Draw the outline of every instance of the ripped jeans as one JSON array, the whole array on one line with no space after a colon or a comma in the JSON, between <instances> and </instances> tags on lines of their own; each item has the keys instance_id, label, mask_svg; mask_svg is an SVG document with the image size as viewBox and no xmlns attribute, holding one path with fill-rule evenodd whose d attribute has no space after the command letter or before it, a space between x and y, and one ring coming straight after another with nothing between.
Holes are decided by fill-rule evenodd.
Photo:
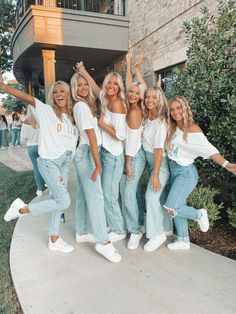
<instances>
[{"instance_id":1,"label":"ripped jeans","mask_svg":"<svg viewBox=\"0 0 236 314\"><path fill-rule=\"evenodd\" d=\"M196 186L198 181L198 175L196 167L192 164L188 166L182 166L178 164L173 160L169 159L170 177L170 189L165 203L164 208L174 211L174 221L176 229L177 235L177 239L185 242L189 241L188 222L188 218L195 221L200 218L201 214L198 210L190 206L186 205L187 199Z\"/></svg>"},{"instance_id":2,"label":"ripped jeans","mask_svg":"<svg viewBox=\"0 0 236 314\"><path fill-rule=\"evenodd\" d=\"M67 190L67 184L69 168L71 162L72 156L72 151L66 151L63 155L58 158L54 159L44 159L40 157L38 159L38 166L39 170L49 189L51 193L51 199L45 200L35 203L31 203L28 205L30 212L34 215L39 215L47 213L51 213L49 220L49 228L48 232L49 236L54 235L59 235L60 222L61 212L69 207L71 202L69 194Z\"/></svg>"}]
</instances>

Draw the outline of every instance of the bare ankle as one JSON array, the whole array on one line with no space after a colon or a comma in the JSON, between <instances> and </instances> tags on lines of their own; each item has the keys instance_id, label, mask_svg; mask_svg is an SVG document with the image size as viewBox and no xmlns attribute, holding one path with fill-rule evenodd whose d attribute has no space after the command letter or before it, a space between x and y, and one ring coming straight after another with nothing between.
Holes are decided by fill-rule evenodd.
<instances>
[{"instance_id":1,"label":"bare ankle","mask_svg":"<svg viewBox=\"0 0 236 314\"><path fill-rule=\"evenodd\" d=\"M29 213L29 209L28 206L26 206L22 208L18 211L22 214L24 214Z\"/></svg>"}]
</instances>

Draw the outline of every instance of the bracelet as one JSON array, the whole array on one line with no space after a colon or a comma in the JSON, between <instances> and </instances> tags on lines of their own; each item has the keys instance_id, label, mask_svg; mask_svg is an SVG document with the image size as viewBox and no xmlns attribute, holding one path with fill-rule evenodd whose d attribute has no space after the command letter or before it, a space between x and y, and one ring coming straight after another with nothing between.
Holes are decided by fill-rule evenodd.
<instances>
[{"instance_id":1,"label":"bracelet","mask_svg":"<svg viewBox=\"0 0 236 314\"><path fill-rule=\"evenodd\" d=\"M225 160L222 165L223 168L227 168L226 167L229 163L229 161Z\"/></svg>"}]
</instances>

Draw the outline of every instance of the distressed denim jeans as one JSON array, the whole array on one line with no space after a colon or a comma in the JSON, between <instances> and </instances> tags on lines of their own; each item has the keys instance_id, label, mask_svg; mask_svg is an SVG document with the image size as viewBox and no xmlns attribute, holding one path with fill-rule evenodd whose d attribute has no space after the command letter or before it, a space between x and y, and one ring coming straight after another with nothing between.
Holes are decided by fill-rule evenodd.
<instances>
[{"instance_id":1,"label":"distressed denim jeans","mask_svg":"<svg viewBox=\"0 0 236 314\"><path fill-rule=\"evenodd\" d=\"M45 184L44 180L41 175L39 171L38 166L37 159L39 158L38 149L38 145L30 145L32 146L27 146L28 152L28 154L31 160L33 167L34 177L36 185L38 189L43 190Z\"/></svg>"},{"instance_id":2,"label":"distressed denim jeans","mask_svg":"<svg viewBox=\"0 0 236 314\"><path fill-rule=\"evenodd\" d=\"M153 237L161 234L166 231L172 231L172 229L169 215L166 212L161 203L161 196L169 179L169 169L168 164L167 157L163 157L160 169L159 176L161 187L160 191L156 191L152 188L151 183L151 177L153 172L154 162L154 154L149 152L145 152L146 158L149 166L151 175L148 184L145 196L146 204L146 235L149 239Z\"/></svg>"},{"instance_id":3,"label":"distressed denim jeans","mask_svg":"<svg viewBox=\"0 0 236 314\"><path fill-rule=\"evenodd\" d=\"M199 218L199 211L191 206L187 206L186 203L188 197L197 185L198 179L198 175L196 167L192 164L188 166L182 166L178 164L174 161L169 159L170 175L170 189L164 207L168 209L174 210L175 214L174 219L178 239L184 241L189 241L188 224L187 219L196 220Z\"/></svg>"},{"instance_id":4,"label":"distressed denim jeans","mask_svg":"<svg viewBox=\"0 0 236 314\"><path fill-rule=\"evenodd\" d=\"M141 226L140 223L140 213L138 204L137 193L138 184L146 164L146 159L144 150L141 148L136 155L132 158L131 163L131 169L135 176L131 178L126 176L124 191L124 196L125 212L124 210L126 224L128 231L131 233L137 234L140 233Z\"/></svg>"},{"instance_id":5,"label":"distressed denim jeans","mask_svg":"<svg viewBox=\"0 0 236 314\"><path fill-rule=\"evenodd\" d=\"M69 166L71 162L72 156L72 151L66 151L63 155L58 158L54 159L44 159L40 157L38 159L38 166L39 170L51 193L51 197L50 199L35 203L31 203L28 205L30 212L34 215L39 215L47 213L50 213L49 222L49 228L48 232L49 236L54 235L59 235L60 222L61 212L69 207L71 202L69 194L67 190L67 182L68 178Z\"/></svg>"},{"instance_id":6,"label":"distressed denim jeans","mask_svg":"<svg viewBox=\"0 0 236 314\"><path fill-rule=\"evenodd\" d=\"M102 185L104 197L105 207L105 213L108 225L112 231L118 234L123 234L126 232L119 202L119 187L120 181L122 177L124 166L124 156L123 152L117 156L112 155L109 151L102 147L101 150L101 157L102 165L103 169L101 178L102 180Z\"/></svg>"},{"instance_id":7,"label":"distressed denim jeans","mask_svg":"<svg viewBox=\"0 0 236 314\"><path fill-rule=\"evenodd\" d=\"M96 181L91 181L91 176L95 168L95 166L91 151L89 145L85 144L79 146L76 151L75 155L74 160L77 176L77 194L75 215L76 219L76 232L81 235L89 233L89 227L91 222L92 230L96 243L106 243L109 241L107 233L107 229L105 213L104 208L104 199L100 175L98 175Z\"/></svg>"}]
</instances>

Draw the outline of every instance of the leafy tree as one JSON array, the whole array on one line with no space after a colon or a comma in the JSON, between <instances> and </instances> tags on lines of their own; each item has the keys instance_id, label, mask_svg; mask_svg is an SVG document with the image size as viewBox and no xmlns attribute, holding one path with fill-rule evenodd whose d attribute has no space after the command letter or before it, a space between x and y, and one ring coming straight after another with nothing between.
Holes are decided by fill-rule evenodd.
<instances>
[{"instance_id":1,"label":"leafy tree","mask_svg":"<svg viewBox=\"0 0 236 314\"><path fill-rule=\"evenodd\" d=\"M12 59L10 46L15 22L15 6L14 1L8 0L1 0L0 3L0 68L3 72L11 70L13 61Z\"/></svg>"},{"instance_id":2,"label":"leafy tree","mask_svg":"<svg viewBox=\"0 0 236 314\"><path fill-rule=\"evenodd\" d=\"M236 35L236 6L234 0L219 1L218 10L218 15L211 16L207 8L202 8L202 16L193 18L192 20L184 23L184 27L186 32L189 48L187 52L187 63L185 68L177 74L177 78L175 83L174 94L184 95L190 102L195 120L203 130L210 142L217 147L222 154L228 159L232 161L236 161L236 69L236 55L235 51ZM219 183L226 180L233 183L234 177L226 171L221 170L218 165L200 160L199 159L198 166L200 172L206 183Z\"/></svg>"},{"instance_id":3,"label":"leafy tree","mask_svg":"<svg viewBox=\"0 0 236 314\"><path fill-rule=\"evenodd\" d=\"M26 104L24 103L20 100L10 95L5 96L7 97L2 98L2 107L3 107L10 113L14 111L15 112L22 113L26 108ZM20 90L24 90L24 88L21 84L17 83L10 83L12 84L8 84L12 87Z\"/></svg>"}]
</instances>

